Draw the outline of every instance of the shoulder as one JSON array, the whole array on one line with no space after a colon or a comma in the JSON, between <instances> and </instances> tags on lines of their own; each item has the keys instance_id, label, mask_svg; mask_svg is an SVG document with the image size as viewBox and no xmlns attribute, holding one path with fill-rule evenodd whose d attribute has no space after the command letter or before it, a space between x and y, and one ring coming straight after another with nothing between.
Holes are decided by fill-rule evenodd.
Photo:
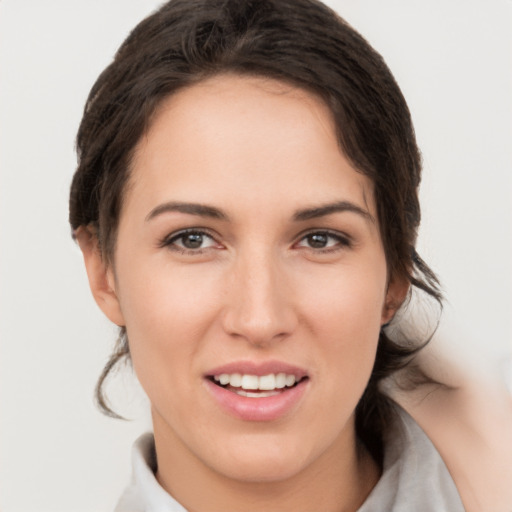
<instances>
[{"instance_id":1,"label":"shoulder","mask_svg":"<svg viewBox=\"0 0 512 512\"><path fill-rule=\"evenodd\" d=\"M473 371L462 370L450 361L435 357L434 361L426 359L422 361L426 371L431 375L435 363L434 377L450 386L422 386L413 391L394 390L393 397L410 413L425 432L440 454L454 480L467 512L477 512L485 510L509 512L512 501L512 410L512 399L503 382Z\"/></svg>"},{"instance_id":2,"label":"shoulder","mask_svg":"<svg viewBox=\"0 0 512 512\"><path fill-rule=\"evenodd\" d=\"M408 512L412 510L419 512L437 512L441 510L450 510L450 512L464 512L460 496L452 478L442 458L426 434L412 417L397 404L394 408L394 420L390 426L384 434L384 442L385 448L383 474L363 505L358 512L373 512L377 510L387 510L395 512Z\"/></svg>"},{"instance_id":3,"label":"shoulder","mask_svg":"<svg viewBox=\"0 0 512 512\"><path fill-rule=\"evenodd\" d=\"M169 495L159 484L155 476L156 464L156 459L154 437L152 433L148 432L139 437L134 444L132 450L132 478L129 484L124 491L117 504L114 512L144 512L148 511L173 512L188 512Z\"/></svg>"}]
</instances>

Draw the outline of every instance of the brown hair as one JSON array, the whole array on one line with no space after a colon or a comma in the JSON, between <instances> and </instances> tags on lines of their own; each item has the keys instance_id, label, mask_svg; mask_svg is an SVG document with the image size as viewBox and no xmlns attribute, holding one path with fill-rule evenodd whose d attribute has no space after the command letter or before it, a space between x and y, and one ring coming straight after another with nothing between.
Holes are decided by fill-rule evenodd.
<instances>
[{"instance_id":1,"label":"brown hair","mask_svg":"<svg viewBox=\"0 0 512 512\"><path fill-rule=\"evenodd\" d=\"M441 297L436 276L420 258L414 249L420 217L418 195L421 161L408 108L399 88L384 61L362 37L334 12L316 0L174 0L167 3L137 26L120 47L113 62L103 71L90 92L77 138L78 166L71 186L70 221L73 231L82 225L95 228L104 259L111 262L116 240L116 233L134 148L148 127L152 116L162 100L180 89L217 74L232 73L265 76L292 84L320 96L334 115L340 147L361 173L370 177L373 183L381 233L390 276L405 279L440 302ZM406 364L425 343L393 342L382 328L376 358L370 381L356 409L357 433L378 461L382 455L381 434L391 415L389 399L379 390L378 382ZM105 413L115 415L105 402L102 386L112 367L129 352L128 343L123 329L121 340L104 370L97 387L97 400Z\"/></svg>"}]
</instances>

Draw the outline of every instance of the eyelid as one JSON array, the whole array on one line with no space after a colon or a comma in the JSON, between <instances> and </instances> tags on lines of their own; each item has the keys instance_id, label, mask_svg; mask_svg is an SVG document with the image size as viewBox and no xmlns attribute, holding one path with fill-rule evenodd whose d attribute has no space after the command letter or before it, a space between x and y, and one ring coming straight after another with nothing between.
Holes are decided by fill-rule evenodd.
<instances>
[{"instance_id":1,"label":"eyelid","mask_svg":"<svg viewBox=\"0 0 512 512\"><path fill-rule=\"evenodd\" d=\"M177 245L175 241L188 234L199 234L212 240L217 244L219 244L216 238L216 235L211 232L208 228L200 227L190 227L174 231L161 239L157 245L161 248L166 247L179 252L194 254L199 254L212 247L208 247L195 249L191 249Z\"/></svg>"},{"instance_id":2,"label":"eyelid","mask_svg":"<svg viewBox=\"0 0 512 512\"><path fill-rule=\"evenodd\" d=\"M330 252L348 247L351 248L354 242L353 237L344 232L339 231L331 229L321 228L313 228L301 233L297 238L297 240L294 244L295 247L307 237L315 234L319 234L326 235L338 240L339 243L333 246L322 248L304 247L307 249L309 249L315 252Z\"/></svg>"},{"instance_id":3,"label":"eyelid","mask_svg":"<svg viewBox=\"0 0 512 512\"><path fill-rule=\"evenodd\" d=\"M208 247L193 249L186 248L176 244L175 241L188 234L199 234L212 240L215 244L222 245L217 241L218 236L209 229L204 227L190 227L175 231L163 237L158 243L158 247L162 248L166 247L180 252L194 254L198 254L213 247ZM304 246L303 248L308 249L317 253L330 252L353 246L354 241L352 236L344 232L327 228L311 228L301 233L297 236L293 246L296 247L309 236L316 234L325 235L335 239L339 242L333 246L321 248L308 247Z\"/></svg>"}]
</instances>

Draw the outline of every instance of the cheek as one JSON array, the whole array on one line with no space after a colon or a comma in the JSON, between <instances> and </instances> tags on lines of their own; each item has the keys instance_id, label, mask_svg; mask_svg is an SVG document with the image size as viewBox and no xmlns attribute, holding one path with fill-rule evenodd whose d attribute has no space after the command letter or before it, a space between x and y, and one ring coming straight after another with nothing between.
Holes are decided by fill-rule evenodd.
<instances>
[{"instance_id":1,"label":"cheek","mask_svg":"<svg viewBox=\"0 0 512 512\"><path fill-rule=\"evenodd\" d=\"M325 330L347 334L350 339L364 339L374 336L380 329L382 314L384 305L386 284L386 270L382 262L377 261L372 264L347 266L341 269L334 269L330 272L320 276L308 274L302 285L304 291L298 293L307 300L302 309L309 311L308 317L315 325L315 329Z\"/></svg>"},{"instance_id":2,"label":"cheek","mask_svg":"<svg viewBox=\"0 0 512 512\"><path fill-rule=\"evenodd\" d=\"M207 277L197 270L172 268L168 265L153 261L151 265L138 262L137 272L123 272L124 279L119 283L119 292L121 307L125 319L133 366L143 386L157 388L158 380L175 381L175 386L180 384L180 375L193 370L194 354L200 352L203 341L216 318L217 296L218 285L214 276Z\"/></svg>"},{"instance_id":3,"label":"cheek","mask_svg":"<svg viewBox=\"0 0 512 512\"><path fill-rule=\"evenodd\" d=\"M321 362L323 371L330 376L330 386L338 388L338 392L349 393L352 387L357 396L358 390L362 392L373 367L379 335L385 295L386 279L385 267L380 272L378 264L373 272L364 272L354 267L338 273L324 281L324 286L311 286L307 304L301 309L308 312L306 319L322 354ZM343 385L343 391L339 390Z\"/></svg>"}]
</instances>

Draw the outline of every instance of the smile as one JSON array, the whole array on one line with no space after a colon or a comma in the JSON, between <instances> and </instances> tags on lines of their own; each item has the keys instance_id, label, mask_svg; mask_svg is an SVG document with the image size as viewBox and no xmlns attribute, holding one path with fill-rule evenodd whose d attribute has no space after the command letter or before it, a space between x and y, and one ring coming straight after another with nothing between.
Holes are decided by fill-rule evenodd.
<instances>
[{"instance_id":1,"label":"smile","mask_svg":"<svg viewBox=\"0 0 512 512\"><path fill-rule=\"evenodd\" d=\"M277 395L283 392L284 389L294 387L301 379L297 379L294 374L279 373L275 374L271 373L263 376L235 373L231 374L223 373L222 374L213 376L214 382L228 390L242 396L252 398L263 398Z\"/></svg>"},{"instance_id":2,"label":"smile","mask_svg":"<svg viewBox=\"0 0 512 512\"><path fill-rule=\"evenodd\" d=\"M300 368L277 361L270 361L260 364L246 361L229 364L213 370L206 375L204 381L211 397L224 412L236 417L245 421L272 421L284 417L289 414L299 406L304 395L309 387L310 379L306 371Z\"/></svg>"}]
</instances>

